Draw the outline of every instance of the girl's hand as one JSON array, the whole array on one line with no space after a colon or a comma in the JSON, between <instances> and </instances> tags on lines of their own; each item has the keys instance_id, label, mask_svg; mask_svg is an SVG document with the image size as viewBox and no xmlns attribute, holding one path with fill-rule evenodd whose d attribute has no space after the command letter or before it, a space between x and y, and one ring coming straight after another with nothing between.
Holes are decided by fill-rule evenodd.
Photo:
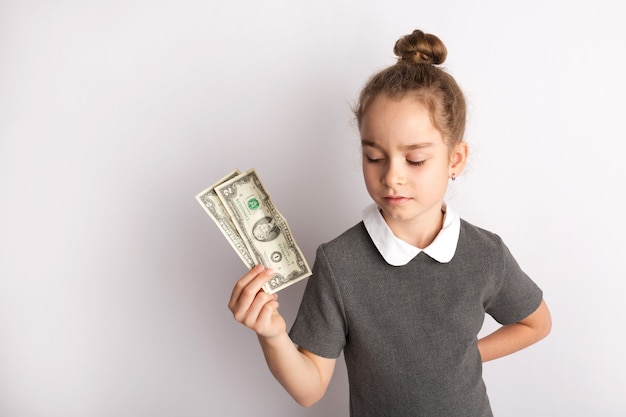
<instances>
[{"instance_id":1,"label":"girl's hand","mask_svg":"<svg viewBox=\"0 0 626 417\"><path fill-rule=\"evenodd\" d=\"M276 294L269 294L262 290L263 284L270 280L274 273L271 269L267 269L262 265L257 265L242 277L238 280L232 292L228 306L236 320L254 331L260 336L268 338L272 338L286 332L286 324L284 319L278 312L279 305Z\"/></svg>"}]
</instances>

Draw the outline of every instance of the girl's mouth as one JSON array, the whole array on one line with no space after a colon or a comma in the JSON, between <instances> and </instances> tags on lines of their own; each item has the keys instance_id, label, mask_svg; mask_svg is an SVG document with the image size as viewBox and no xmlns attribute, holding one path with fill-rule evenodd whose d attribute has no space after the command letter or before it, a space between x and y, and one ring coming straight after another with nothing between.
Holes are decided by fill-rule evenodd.
<instances>
[{"instance_id":1,"label":"girl's mouth","mask_svg":"<svg viewBox=\"0 0 626 417\"><path fill-rule=\"evenodd\" d=\"M384 197L384 199L387 203L387 204L395 206L403 205L404 204L410 200L410 198L401 196L386 196L388 197Z\"/></svg>"}]
</instances>

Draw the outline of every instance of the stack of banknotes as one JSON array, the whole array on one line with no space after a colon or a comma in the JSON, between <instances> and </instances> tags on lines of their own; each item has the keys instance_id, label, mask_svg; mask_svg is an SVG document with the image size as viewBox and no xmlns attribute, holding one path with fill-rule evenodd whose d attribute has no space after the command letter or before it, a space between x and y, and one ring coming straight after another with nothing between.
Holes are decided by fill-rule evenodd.
<instances>
[{"instance_id":1,"label":"stack of banknotes","mask_svg":"<svg viewBox=\"0 0 626 417\"><path fill-rule=\"evenodd\" d=\"M237 168L210 187L196 195L196 199L213 220L246 266L250 268L260 263L274 271L274 276L262 287L267 293L274 293L310 276L311 270L294 239L285 218L279 213L254 169L242 173Z\"/></svg>"}]
</instances>

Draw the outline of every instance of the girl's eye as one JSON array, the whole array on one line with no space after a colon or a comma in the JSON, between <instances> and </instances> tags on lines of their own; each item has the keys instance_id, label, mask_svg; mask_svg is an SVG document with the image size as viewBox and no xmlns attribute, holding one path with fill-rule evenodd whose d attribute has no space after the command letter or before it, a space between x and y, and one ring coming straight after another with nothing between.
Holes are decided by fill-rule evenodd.
<instances>
[{"instance_id":1,"label":"girl's eye","mask_svg":"<svg viewBox=\"0 0 626 417\"><path fill-rule=\"evenodd\" d=\"M372 163L377 163L383 160L383 158L377 158L371 157L367 155L365 155L367 162Z\"/></svg>"},{"instance_id":2,"label":"girl's eye","mask_svg":"<svg viewBox=\"0 0 626 417\"><path fill-rule=\"evenodd\" d=\"M421 161L415 161L407 160L407 162L409 165L416 166L422 166L425 162L425 160Z\"/></svg>"}]
</instances>

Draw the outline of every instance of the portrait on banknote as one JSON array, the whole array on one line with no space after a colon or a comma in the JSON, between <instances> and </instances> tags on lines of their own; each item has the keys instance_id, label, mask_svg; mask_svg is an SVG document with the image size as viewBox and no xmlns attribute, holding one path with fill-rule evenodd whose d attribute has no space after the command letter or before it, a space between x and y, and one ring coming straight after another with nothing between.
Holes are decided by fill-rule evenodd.
<instances>
[{"instance_id":1,"label":"portrait on banknote","mask_svg":"<svg viewBox=\"0 0 626 417\"><path fill-rule=\"evenodd\" d=\"M256 239L263 242L268 242L277 238L280 232L279 228L272 217L266 216L256 222L253 227L253 234Z\"/></svg>"}]
</instances>

